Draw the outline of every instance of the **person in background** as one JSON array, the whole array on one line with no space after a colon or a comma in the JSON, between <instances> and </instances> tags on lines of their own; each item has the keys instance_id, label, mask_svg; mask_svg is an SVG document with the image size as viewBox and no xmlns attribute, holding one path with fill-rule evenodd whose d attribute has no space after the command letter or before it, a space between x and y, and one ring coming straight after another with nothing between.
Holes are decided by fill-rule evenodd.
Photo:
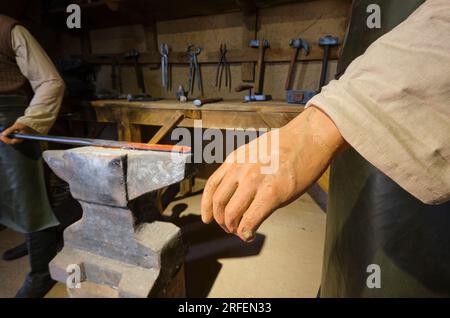
<instances>
[{"instance_id":1,"label":"person in background","mask_svg":"<svg viewBox=\"0 0 450 318\"><path fill-rule=\"evenodd\" d=\"M46 134L55 121L63 98L65 85L52 62L40 45L27 29L14 19L8 16L0 14L0 126L3 130L0 134L0 185L0 223L11 229L25 234L30 264L30 270L15 297L43 297L55 283L50 277L48 265L56 254L56 228L58 222L50 206L45 186L40 144L7 137L13 132Z\"/></svg>"}]
</instances>

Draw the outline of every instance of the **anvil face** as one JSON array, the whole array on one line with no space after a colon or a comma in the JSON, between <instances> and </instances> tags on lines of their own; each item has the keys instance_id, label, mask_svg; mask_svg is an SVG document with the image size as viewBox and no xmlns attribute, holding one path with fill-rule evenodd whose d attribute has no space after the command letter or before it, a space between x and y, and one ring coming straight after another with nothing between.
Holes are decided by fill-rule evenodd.
<instances>
[{"instance_id":1,"label":"anvil face","mask_svg":"<svg viewBox=\"0 0 450 318\"><path fill-rule=\"evenodd\" d=\"M64 232L64 248L52 261L49 266L52 278L63 283L67 278L67 267L73 264L78 265L82 273L82 289L67 289L72 297L89 297L96 295L111 297L147 297L162 290L182 268L184 253L180 229L173 224L154 220L135 223L137 215L146 212L135 209L136 198L149 198L144 195L183 180L187 171L190 154L88 147L60 151L44 151L44 158L54 172L69 184L72 196L80 201L83 211L82 219L68 227Z\"/></svg>"},{"instance_id":2,"label":"anvil face","mask_svg":"<svg viewBox=\"0 0 450 318\"><path fill-rule=\"evenodd\" d=\"M48 151L44 152L44 158L54 172L65 181L69 183L72 195L78 200L121 207L126 207L128 202L140 196L183 180L187 171L187 164L191 155L180 153L115 149L96 147L83 147L62 151Z\"/></svg>"}]
</instances>

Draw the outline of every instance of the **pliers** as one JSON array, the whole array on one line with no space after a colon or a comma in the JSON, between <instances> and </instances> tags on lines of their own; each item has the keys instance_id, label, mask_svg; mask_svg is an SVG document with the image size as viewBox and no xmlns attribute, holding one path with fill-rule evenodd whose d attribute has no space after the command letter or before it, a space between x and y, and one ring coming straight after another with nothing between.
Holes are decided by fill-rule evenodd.
<instances>
[{"instance_id":1,"label":"pliers","mask_svg":"<svg viewBox=\"0 0 450 318\"><path fill-rule=\"evenodd\" d=\"M227 48L226 44L221 44L220 47L220 58L216 73L216 79L215 86L219 88L217 89L220 91L222 83L222 79L224 70L225 70L225 87L228 87L228 89L231 93L231 69L226 57L227 49Z\"/></svg>"},{"instance_id":2,"label":"pliers","mask_svg":"<svg viewBox=\"0 0 450 318\"><path fill-rule=\"evenodd\" d=\"M168 58L169 50L168 46L166 43L162 43L160 46L161 63L162 81L162 87L166 88L168 91L170 88L169 67L169 62Z\"/></svg>"},{"instance_id":3,"label":"pliers","mask_svg":"<svg viewBox=\"0 0 450 318\"><path fill-rule=\"evenodd\" d=\"M198 62L198 54L200 54L202 50L199 46L192 44L193 45L189 45L187 51L190 56L189 74L189 78L188 85L191 95L192 94L194 90L194 86L195 78L197 78L198 89L199 89L201 95L203 95L203 87L201 75L200 66Z\"/></svg>"}]
</instances>

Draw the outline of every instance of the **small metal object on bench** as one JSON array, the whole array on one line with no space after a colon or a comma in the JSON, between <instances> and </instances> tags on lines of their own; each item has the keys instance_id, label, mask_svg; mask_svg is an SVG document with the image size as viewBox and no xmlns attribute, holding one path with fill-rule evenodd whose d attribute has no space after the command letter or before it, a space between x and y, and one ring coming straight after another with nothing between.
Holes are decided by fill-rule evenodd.
<instances>
[{"instance_id":1,"label":"small metal object on bench","mask_svg":"<svg viewBox=\"0 0 450 318\"><path fill-rule=\"evenodd\" d=\"M199 107L203 106L205 104L212 103L216 103L224 100L222 99L224 98L198 98L200 99L195 99L193 102L194 106Z\"/></svg>"}]
</instances>

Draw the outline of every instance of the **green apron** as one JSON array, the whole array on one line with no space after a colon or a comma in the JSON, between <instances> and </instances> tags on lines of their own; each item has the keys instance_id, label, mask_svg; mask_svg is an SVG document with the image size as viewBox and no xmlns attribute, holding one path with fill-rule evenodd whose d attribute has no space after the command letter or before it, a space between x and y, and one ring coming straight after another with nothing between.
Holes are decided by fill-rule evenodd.
<instances>
[{"instance_id":1,"label":"green apron","mask_svg":"<svg viewBox=\"0 0 450 318\"><path fill-rule=\"evenodd\" d=\"M45 185L40 144L35 142L25 141L18 145L11 146L0 142L0 223L18 232L27 233L42 230L59 224L51 209L48 198ZM0 127L6 128L13 124L18 117L22 116L27 105L27 98L20 96L0 96Z\"/></svg>"},{"instance_id":2,"label":"green apron","mask_svg":"<svg viewBox=\"0 0 450 318\"><path fill-rule=\"evenodd\" d=\"M450 202L436 206L426 205L412 196L363 158L355 150L351 149L341 154L333 161L331 169L325 248L320 296L325 297L450 297ZM395 1L391 0L378 1L382 10L383 29L371 31L364 27L367 5L378 2L374 0L354 0L352 18L339 67L342 73L351 61L364 51L370 43L402 21L424 1L420 0ZM366 30L365 34L351 31L360 29Z\"/></svg>"}]
</instances>

